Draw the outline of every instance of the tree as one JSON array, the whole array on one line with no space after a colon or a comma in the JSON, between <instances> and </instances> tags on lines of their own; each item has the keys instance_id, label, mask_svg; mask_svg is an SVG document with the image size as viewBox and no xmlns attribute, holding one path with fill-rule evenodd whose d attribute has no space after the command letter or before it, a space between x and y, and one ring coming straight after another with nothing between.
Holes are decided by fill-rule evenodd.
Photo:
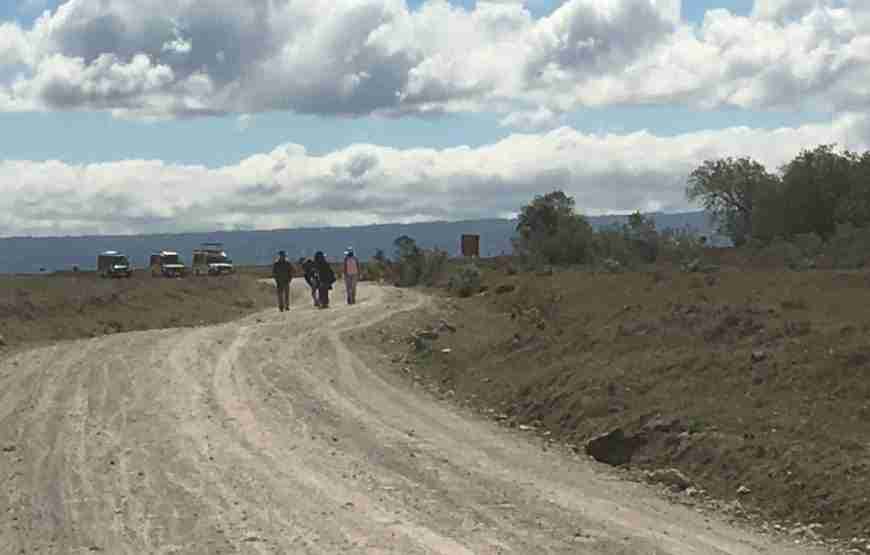
<instances>
[{"instance_id":1,"label":"tree","mask_svg":"<svg viewBox=\"0 0 870 555\"><path fill-rule=\"evenodd\" d=\"M516 249L525 258L549 264L569 264L586 262L589 256L594 238L592 227L584 217L574 212L574 199L558 189L543 196L536 196L531 203L521 208L517 226L519 237L515 242Z\"/></svg>"},{"instance_id":2,"label":"tree","mask_svg":"<svg viewBox=\"0 0 870 555\"><path fill-rule=\"evenodd\" d=\"M870 150L861 155L851 154L850 189L849 193L842 198L838 204L836 218L838 223L847 223L857 227L863 227L870 224Z\"/></svg>"},{"instance_id":3,"label":"tree","mask_svg":"<svg viewBox=\"0 0 870 555\"><path fill-rule=\"evenodd\" d=\"M406 235L403 235L394 240L395 256L396 261L401 263L404 260L418 256L420 252L420 250L414 239Z\"/></svg>"},{"instance_id":4,"label":"tree","mask_svg":"<svg viewBox=\"0 0 870 555\"><path fill-rule=\"evenodd\" d=\"M797 157L782 168L784 218L785 228L782 234L788 236L805 233L816 233L824 237L831 236L835 231L839 219L847 219L862 225L860 213L853 213L852 203L860 200L861 195L855 181L855 170L860 164L860 158L855 154L847 151L836 152L833 145L820 145L814 149L802 151ZM853 192L856 196L852 200Z\"/></svg>"},{"instance_id":5,"label":"tree","mask_svg":"<svg viewBox=\"0 0 870 555\"><path fill-rule=\"evenodd\" d=\"M534 235L554 235L564 220L576 217L574 210L574 199L559 189L542 196L536 196L532 202L521 209L516 229L519 233L521 238L528 240Z\"/></svg>"},{"instance_id":6,"label":"tree","mask_svg":"<svg viewBox=\"0 0 870 555\"><path fill-rule=\"evenodd\" d=\"M753 213L757 199L766 189L775 187L778 182L778 177L768 172L763 165L749 158L733 158L729 157L716 160L707 160L693 171L689 176L686 194L689 200L696 201L700 200L706 211L711 214L720 232L731 238L735 245L743 245L753 234Z\"/></svg>"}]
</instances>

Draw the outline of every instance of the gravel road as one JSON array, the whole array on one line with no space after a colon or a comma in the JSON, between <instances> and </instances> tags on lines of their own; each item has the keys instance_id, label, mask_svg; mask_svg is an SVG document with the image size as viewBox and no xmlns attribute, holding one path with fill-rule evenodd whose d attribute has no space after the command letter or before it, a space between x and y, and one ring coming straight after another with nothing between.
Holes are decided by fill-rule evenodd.
<instances>
[{"instance_id":1,"label":"gravel road","mask_svg":"<svg viewBox=\"0 0 870 555\"><path fill-rule=\"evenodd\" d=\"M624 482L595 464L541 448L522 436L467 415L407 387L378 365L365 363L345 336L353 331L428 302L424 296L411 291L363 285L360 305L316 311L305 292L294 286L295 304L290 312L269 311L224 325L120 334L24 352L0 360L0 553L203 553L423 553L468 554L506 553L641 554L711 554L802 553L661 500L641 485Z\"/></svg>"}]
</instances>

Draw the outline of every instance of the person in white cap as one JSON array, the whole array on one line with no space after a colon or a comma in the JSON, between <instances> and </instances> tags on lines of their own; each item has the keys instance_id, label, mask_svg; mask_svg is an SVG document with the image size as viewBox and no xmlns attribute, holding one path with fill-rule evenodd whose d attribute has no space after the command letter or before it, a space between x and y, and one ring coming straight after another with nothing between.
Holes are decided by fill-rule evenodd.
<instances>
[{"instance_id":1,"label":"person in white cap","mask_svg":"<svg viewBox=\"0 0 870 555\"><path fill-rule=\"evenodd\" d=\"M344 266L343 271L348 304L352 305L356 303L356 291L360 273L360 265L358 260L355 256L353 247L349 247L345 252Z\"/></svg>"}]
</instances>

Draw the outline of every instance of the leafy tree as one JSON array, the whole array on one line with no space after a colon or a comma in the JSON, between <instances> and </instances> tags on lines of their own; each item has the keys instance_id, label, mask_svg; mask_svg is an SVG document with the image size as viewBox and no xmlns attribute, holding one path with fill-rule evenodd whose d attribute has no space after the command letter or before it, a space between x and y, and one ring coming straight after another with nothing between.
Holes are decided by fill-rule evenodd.
<instances>
[{"instance_id":1,"label":"leafy tree","mask_svg":"<svg viewBox=\"0 0 870 555\"><path fill-rule=\"evenodd\" d=\"M549 264L563 264L582 263L588 260L594 239L594 233L591 226L585 218L574 211L574 199L563 192L557 190L542 196L538 196L529 204L521 208L517 226L519 237L515 242L515 248L527 260Z\"/></svg>"},{"instance_id":2,"label":"leafy tree","mask_svg":"<svg viewBox=\"0 0 870 555\"><path fill-rule=\"evenodd\" d=\"M817 233L826 238L835 232L840 208L844 200L848 199L853 190L852 182L854 166L857 162L857 156L847 151L842 153L836 152L833 145L821 145L812 150L804 150L792 161L782 168L784 188L785 227L783 235L790 236L801 233Z\"/></svg>"},{"instance_id":3,"label":"leafy tree","mask_svg":"<svg viewBox=\"0 0 870 555\"><path fill-rule=\"evenodd\" d=\"M767 189L776 186L778 177L768 172L763 165L749 158L733 158L729 157L716 160L707 160L690 174L686 191L687 197L693 201L700 200L706 211L710 213L719 228L719 232L729 236L736 245L742 245L752 236L753 214L757 198Z\"/></svg>"},{"instance_id":4,"label":"leafy tree","mask_svg":"<svg viewBox=\"0 0 870 555\"><path fill-rule=\"evenodd\" d=\"M403 235L394 240L395 256L396 261L400 262L405 259L412 258L420 254L420 249L417 245L414 239L406 235Z\"/></svg>"},{"instance_id":5,"label":"leafy tree","mask_svg":"<svg viewBox=\"0 0 870 555\"><path fill-rule=\"evenodd\" d=\"M574 210L575 200L559 189L542 196L536 196L532 202L521 209L516 228L521 238L527 240L536 235L554 235L565 220L577 217Z\"/></svg>"},{"instance_id":6,"label":"leafy tree","mask_svg":"<svg viewBox=\"0 0 870 555\"><path fill-rule=\"evenodd\" d=\"M850 153L850 191L838 202L836 217L838 223L849 224L859 227L866 226L870 221L870 150L860 155Z\"/></svg>"}]
</instances>

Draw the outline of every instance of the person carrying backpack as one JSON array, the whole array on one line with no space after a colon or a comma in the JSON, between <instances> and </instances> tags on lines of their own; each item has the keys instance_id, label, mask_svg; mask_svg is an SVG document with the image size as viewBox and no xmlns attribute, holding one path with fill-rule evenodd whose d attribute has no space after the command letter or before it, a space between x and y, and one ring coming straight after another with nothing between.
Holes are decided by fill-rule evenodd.
<instances>
[{"instance_id":1,"label":"person carrying backpack","mask_svg":"<svg viewBox=\"0 0 870 555\"><path fill-rule=\"evenodd\" d=\"M358 259L355 256L353 248L349 247L345 253L344 266L343 270L347 299L347 304L352 305L356 303L356 291L360 273L360 267Z\"/></svg>"},{"instance_id":2,"label":"person carrying backpack","mask_svg":"<svg viewBox=\"0 0 870 555\"><path fill-rule=\"evenodd\" d=\"M301 258L300 262L303 272L304 278L310 289L314 307L319 307L318 292L318 278L315 263L309 258Z\"/></svg>"},{"instance_id":3,"label":"person carrying backpack","mask_svg":"<svg viewBox=\"0 0 870 555\"><path fill-rule=\"evenodd\" d=\"M278 258L273 265L272 272L276 285L278 299L279 311L282 312L289 310L289 290L293 275L293 269L292 265L288 259L285 251L281 250L278 254Z\"/></svg>"},{"instance_id":4,"label":"person carrying backpack","mask_svg":"<svg viewBox=\"0 0 870 555\"><path fill-rule=\"evenodd\" d=\"M324 309L329 307L329 292L336 280L335 274L325 257L323 251L319 251L315 254L314 263L317 274L317 281L319 308Z\"/></svg>"}]
</instances>

